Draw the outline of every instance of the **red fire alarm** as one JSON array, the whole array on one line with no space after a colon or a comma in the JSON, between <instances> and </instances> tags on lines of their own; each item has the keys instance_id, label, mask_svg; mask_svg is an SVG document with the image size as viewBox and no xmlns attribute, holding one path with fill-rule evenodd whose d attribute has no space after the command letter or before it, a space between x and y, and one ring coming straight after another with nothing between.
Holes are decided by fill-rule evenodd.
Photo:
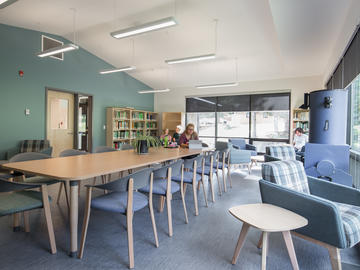
<instances>
[{"instance_id":1,"label":"red fire alarm","mask_svg":"<svg viewBox=\"0 0 360 270\"><path fill-rule=\"evenodd\" d=\"M23 77L24 73L22 70L21 71L20 69L18 73L20 77Z\"/></svg>"}]
</instances>

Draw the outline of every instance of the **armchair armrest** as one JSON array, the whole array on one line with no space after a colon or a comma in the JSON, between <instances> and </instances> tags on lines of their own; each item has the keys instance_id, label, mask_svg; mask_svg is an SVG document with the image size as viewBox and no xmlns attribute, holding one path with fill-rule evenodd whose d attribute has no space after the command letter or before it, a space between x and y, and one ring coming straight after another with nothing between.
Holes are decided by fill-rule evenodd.
<instances>
[{"instance_id":1,"label":"armchair armrest","mask_svg":"<svg viewBox=\"0 0 360 270\"><path fill-rule=\"evenodd\" d=\"M246 150L258 151L256 149L256 146L250 144L246 144Z\"/></svg>"},{"instance_id":2,"label":"armchair armrest","mask_svg":"<svg viewBox=\"0 0 360 270\"><path fill-rule=\"evenodd\" d=\"M311 194L320 197L324 198L331 201L348 204L353 205L360 206L360 191L354 188L338 184L320 179L314 177L308 176L308 182Z\"/></svg>"},{"instance_id":3,"label":"armchair armrest","mask_svg":"<svg viewBox=\"0 0 360 270\"><path fill-rule=\"evenodd\" d=\"M266 154L265 153L264 158L265 162L279 161L282 159L276 158L274 157Z\"/></svg>"},{"instance_id":4,"label":"armchair armrest","mask_svg":"<svg viewBox=\"0 0 360 270\"><path fill-rule=\"evenodd\" d=\"M230 149L230 164L235 164L246 163L251 162L251 151L247 150L240 150L233 148L234 149Z\"/></svg>"},{"instance_id":5,"label":"armchair armrest","mask_svg":"<svg viewBox=\"0 0 360 270\"><path fill-rule=\"evenodd\" d=\"M9 150L5 153L5 159L8 160L9 160L14 156L19 153L19 149L17 148L13 148Z\"/></svg>"},{"instance_id":6,"label":"armchair armrest","mask_svg":"<svg viewBox=\"0 0 360 270\"><path fill-rule=\"evenodd\" d=\"M261 179L259 183L262 200L263 202L275 205L292 211L308 219L308 225L302 228L295 230L299 233L340 248L346 248L346 242L344 230L340 214L335 204L335 203L322 198L295 191Z\"/></svg>"}]
</instances>

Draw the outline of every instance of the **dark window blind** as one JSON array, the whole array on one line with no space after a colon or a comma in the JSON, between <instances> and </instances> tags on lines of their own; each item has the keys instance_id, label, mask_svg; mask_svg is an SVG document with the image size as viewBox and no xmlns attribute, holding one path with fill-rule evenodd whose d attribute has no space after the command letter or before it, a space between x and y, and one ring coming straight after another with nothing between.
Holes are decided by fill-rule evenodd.
<instances>
[{"instance_id":1,"label":"dark window blind","mask_svg":"<svg viewBox=\"0 0 360 270\"><path fill-rule=\"evenodd\" d=\"M356 77L359 72L359 62L355 60L359 57L356 55L360 54L360 47L358 43L359 38L356 37L360 35L358 34L357 34L351 43L349 47L344 56L344 76L343 81L344 79L344 84L343 86L345 87Z\"/></svg>"},{"instance_id":2,"label":"dark window blind","mask_svg":"<svg viewBox=\"0 0 360 270\"><path fill-rule=\"evenodd\" d=\"M233 96L222 96L218 97L218 105L217 110L220 112L244 111L249 111L250 109L250 96L248 95L235 95Z\"/></svg>"},{"instance_id":3,"label":"dark window blind","mask_svg":"<svg viewBox=\"0 0 360 270\"><path fill-rule=\"evenodd\" d=\"M216 97L195 97L191 98L186 98L186 112L215 112L217 99Z\"/></svg>"},{"instance_id":4,"label":"dark window blind","mask_svg":"<svg viewBox=\"0 0 360 270\"><path fill-rule=\"evenodd\" d=\"M342 73L343 61L341 61L337 67L334 73L333 78L333 89L342 89L343 87Z\"/></svg>"},{"instance_id":5,"label":"dark window blind","mask_svg":"<svg viewBox=\"0 0 360 270\"><path fill-rule=\"evenodd\" d=\"M286 110L290 110L290 95L289 93L285 93L283 94L276 94L256 95L252 95L251 98L251 111L275 111Z\"/></svg>"},{"instance_id":6,"label":"dark window blind","mask_svg":"<svg viewBox=\"0 0 360 270\"><path fill-rule=\"evenodd\" d=\"M328 82L326 86L328 90L329 88L329 90L334 88L332 86L333 78L332 77L331 77Z\"/></svg>"}]
</instances>

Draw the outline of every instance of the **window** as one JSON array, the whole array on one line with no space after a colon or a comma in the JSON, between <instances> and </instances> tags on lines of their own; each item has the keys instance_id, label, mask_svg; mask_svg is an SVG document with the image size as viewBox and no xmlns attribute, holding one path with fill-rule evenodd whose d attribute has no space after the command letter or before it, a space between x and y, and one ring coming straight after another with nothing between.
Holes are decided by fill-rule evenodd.
<instances>
[{"instance_id":1,"label":"window","mask_svg":"<svg viewBox=\"0 0 360 270\"><path fill-rule=\"evenodd\" d=\"M210 146L214 146L216 141L228 141L229 138L243 138L247 141L255 145L261 146L261 152L263 152L264 144L268 145L273 143L280 144L289 143L290 129L290 93L280 93L278 94L243 95L212 97L192 97L186 99L186 123L193 123L195 126L195 131L199 134L199 139Z\"/></svg>"},{"instance_id":2,"label":"window","mask_svg":"<svg viewBox=\"0 0 360 270\"><path fill-rule=\"evenodd\" d=\"M353 149L357 151L360 151L360 75L358 75L353 82L349 85L347 89L349 89L351 94L351 125L350 136L352 150Z\"/></svg>"}]
</instances>

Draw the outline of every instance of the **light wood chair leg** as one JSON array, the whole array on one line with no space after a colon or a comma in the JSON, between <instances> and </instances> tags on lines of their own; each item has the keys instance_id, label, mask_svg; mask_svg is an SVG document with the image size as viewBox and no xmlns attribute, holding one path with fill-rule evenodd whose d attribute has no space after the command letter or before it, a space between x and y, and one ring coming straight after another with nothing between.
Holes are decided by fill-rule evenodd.
<instances>
[{"instance_id":1,"label":"light wood chair leg","mask_svg":"<svg viewBox=\"0 0 360 270\"><path fill-rule=\"evenodd\" d=\"M224 193L228 192L227 191L227 186L225 174L225 170L223 167L222 172L223 183L224 189Z\"/></svg>"},{"instance_id":2,"label":"light wood chair leg","mask_svg":"<svg viewBox=\"0 0 360 270\"><path fill-rule=\"evenodd\" d=\"M232 184L231 171L231 167L232 166L228 165L228 176L230 184L230 188L232 188Z\"/></svg>"},{"instance_id":3,"label":"light wood chair leg","mask_svg":"<svg viewBox=\"0 0 360 270\"><path fill-rule=\"evenodd\" d=\"M222 194L221 185L219 177L219 174L218 169L216 173L218 186L219 192L220 197Z\"/></svg>"},{"instance_id":4,"label":"light wood chair leg","mask_svg":"<svg viewBox=\"0 0 360 270\"><path fill-rule=\"evenodd\" d=\"M194 202L195 210L195 215L198 216L199 214L198 205L197 192L196 188L196 184L194 184L192 185L193 189Z\"/></svg>"},{"instance_id":5,"label":"light wood chair leg","mask_svg":"<svg viewBox=\"0 0 360 270\"><path fill-rule=\"evenodd\" d=\"M54 254L57 252L56 247L55 237L52 220L50 206L48 193L47 186L45 185L41 185L41 189L42 195L43 205L45 216L48 232L51 249L51 253Z\"/></svg>"},{"instance_id":6,"label":"light wood chair leg","mask_svg":"<svg viewBox=\"0 0 360 270\"><path fill-rule=\"evenodd\" d=\"M204 181L205 180L201 179L201 182L203 189L204 196L206 207L208 207L208 203L207 196L205 188Z\"/></svg>"},{"instance_id":7,"label":"light wood chair leg","mask_svg":"<svg viewBox=\"0 0 360 270\"><path fill-rule=\"evenodd\" d=\"M171 194L168 196L166 196L167 207L168 221L169 236L171 237L173 234L172 217L171 199Z\"/></svg>"},{"instance_id":8,"label":"light wood chair leg","mask_svg":"<svg viewBox=\"0 0 360 270\"><path fill-rule=\"evenodd\" d=\"M261 270L266 270L266 260L268 249L268 232L263 232L263 238L262 245L263 243L262 252L262 261Z\"/></svg>"},{"instance_id":9,"label":"light wood chair leg","mask_svg":"<svg viewBox=\"0 0 360 270\"><path fill-rule=\"evenodd\" d=\"M197 190L200 191L200 181L199 181L197 186Z\"/></svg>"},{"instance_id":10,"label":"light wood chair leg","mask_svg":"<svg viewBox=\"0 0 360 270\"><path fill-rule=\"evenodd\" d=\"M20 231L20 213L17 213L13 214L13 231L16 232Z\"/></svg>"},{"instance_id":11,"label":"light wood chair leg","mask_svg":"<svg viewBox=\"0 0 360 270\"><path fill-rule=\"evenodd\" d=\"M263 231L260 236L260 238L257 245L257 248L261 249L262 247L263 235Z\"/></svg>"},{"instance_id":12,"label":"light wood chair leg","mask_svg":"<svg viewBox=\"0 0 360 270\"><path fill-rule=\"evenodd\" d=\"M24 224L25 232L30 232L30 228L29 217L29 211L24 211L23 214L24 220Z\"/></svg>"},{"instance_id":13,"label":"light wood chair leg","mask_svg":"<svg viewBox=\"0 0 360 270\"><path fill-rule=\"evenodd\" d=\"M60 182L60 184L57 197L57 204L61 203L60 202L61 194L63 189L64 183L65 182Z\"/></svg>"},{"instance_id":14,"label":"light wood chair leg","mask_svg":"<svg viewBox=\"0 0 360 270\"><path fill-rule=\"evenodd\" d=\"M186 224L188 224L188 218L186 206L185 200L185 196L184 189L186 186L185 182L182 186L180 183L180 189L182 200L184 210L185 220Z\"/></svg>"},{"instance_id":15,"label":"light wood chair leg","mask_svg":"<svg viewBox=\"0 0 360 270\"><path fill-rule=\"evenodd\" d=\"M247 234L250 227L250 225L246 223L243 223L243 225L237 242L234 253L232 260L232 264L236 264L240 251L245 241L246 237Z\"/></svg>"},{"instance_id":16,"label":"light wood chair leg","mask_svg":"<svg viewBox=\"0 0 360 270\"><path fill-rule=\"evenodd\" d=\"M187 184L186 183L183 183L183 186L184 198L186 194Z\"/></svg>"},{"instance_id":17,"label":"light wood chair leg","mask_svg":"<svg viewBox=\"0 0 360 270\"><path fill-rule=\"evenodd\" d=\"M289 253L290 261L291 259L292 266L294 270L299 270L299 268L297 260L296 255L293 244L292 238L290 232L291 231L284 231L283 233L282 231L283 238L284 238L288 253Z\"/></svg>"},{"instance_id":18,"label":"light wood chair leg","mask_svg":"<svg viewBox=\"0 0 360 270\"><path fill-rule=\"evenodd\" d=\"M134 268L134 257L133 238L133 214L132 212L128 212L126 216L127 218L127 227L128 245L128 249L129 263L129 267L130 269Z\"/></svg>"},{"instance_id":19,"label":"light wood chair leg","mask_svg":"<svg viewBox=\"0 0 360 270\"><path fill-rule=\"evenodd\" d=\"M92 187L88 187L87 190L86 195L85 208L83 224L82 229L82 236L80 246L80 250L78 256L79 259L82 259L84 251L85 244L87 233L90 215L91 209L91 201Z\"/></svg>"},{"instance_id":20,"label":"light wood chair leg","mask_svg":"<svg viewBox=\"0 0 360 270\"><path fill-rule=\"evenodd\" d=\"M251 174L251 167L249 163L247 166L249 174Z\"/></svg>"},{"instance_id":21,"label":"light wood chair leg","mask_svg":"<svg viewBox=\"0 0 360 270\"><path fill-rule=\"evenodd\" d=\"M341 270L342 268L341 261L340 250L337 248L333 246L327 246L331 262L332 268L332 270Z\"/></svg>"},{"instance_id":22,"label":"light wood chair leg","mask_svg":"<svg viewBox=\"0 0 360 270\"><path fill-rule=\"evenodd\" d=\"M163 212L165 204L165 198L164 196L160 196L159 199L159 204L158 208L159 207L158 211L161 212Z\"/></svg>"},{"instance_id":23,"label":"light wood chair leg","mask_svg":"<svg viewBox=\"0 0 360 270\"><path fill-rule=\"evenodd\" d=\"M155 242L156 247L159 247L159 244L156 225L153 208L152 199L150 203L149 201L149 209L151 217L152 225L154 234Z\"/></svg>"},{"instance_id":24,"label":"light wood chair leg","mask_svg":"<svg viewBox=\"0 0 360 270\"><path fill-rule=\"evenodd\" d=\"M213 187L213 177L211 173L209 176L210 191L211 190L212 201L214 204L215 200L215 197Z\"/></svg>"}]
</instances>

